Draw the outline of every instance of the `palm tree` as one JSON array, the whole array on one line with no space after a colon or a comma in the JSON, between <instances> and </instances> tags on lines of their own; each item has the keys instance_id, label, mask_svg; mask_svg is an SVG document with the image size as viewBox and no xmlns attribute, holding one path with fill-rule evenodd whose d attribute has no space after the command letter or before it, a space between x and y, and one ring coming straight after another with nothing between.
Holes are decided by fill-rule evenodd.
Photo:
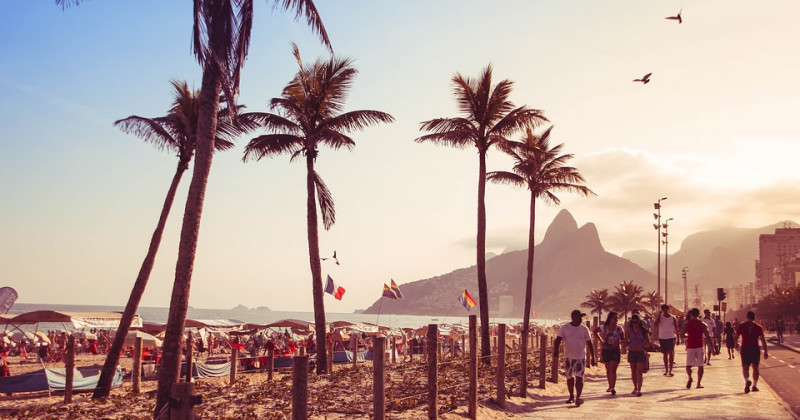
<instances>
[{"instance_id":1,"label":"palm tree","mask_svg":"<svg viewBox=\"0 0 800 420\"><path fill-rule=\"evenodd\" d=\"M337 149L344 148L352 150L356 143L343 132L363 129L373 124L395 121L391 115L379 111L369 110L342 112L347 94L358 71L352 65L352 60L332 58L325 62L318 60L311 65L304 65L298 49L294 44L293 51L300 69L291 82L283 89L282 96L270 100L270 109L279 113L249 113L244 115L260 123L262 127L273 133L253 138L245 148L244 162L288 153L292 160L301 156L305 157L307 172L306 178L307 194L307 232L314 307L317 351L317 373L325 373L327 368L326 339L326 326L319 245L317 207L319 203L324 228L328 231L335 222L335 210L332 195L314 166L321 146Z\"/></svg>"},{"instance_id":2,"label":"palm tree","mask_svg":"<svg viewBox=\"0 0 800 420\"><path fill-rule=\"evenodd\" d=\"M576 168L563 165L574 156L570 154L560 155L563 143L551 148L549 142L552 125L541 137L535 136L529 127L522 141L501 141L498 147L513 158L514 163L511 171L496 171L488 173L487 178L491 181L526 188L530 191L530 206L527 268L523 320L523 338L527 338L530 324L535 246L535 214L537 198L547 203L560 204L559 198L555 195L555 191L572 191L586 196L593 193L590 189L580 184L585 181ZM527 339L523 339L522 357L522 371L527 373ZM522 392L527 390L526 376L523 374Z\"/></svg>"},{"instance_id":3,"label":"palm tree","mask_svg":"<svg viewBox=\"0 0 800 420\"><path fill-rule=\"evenodd\" d=\"M483 362L490 363L489 319L488 292L485 264L486 211L485 207L486 155L490 147L499 141L503 141L524 127L534 127L546 119L540 110L530 109L525 106L515 107L509 98L514 83L506 79L492 87L492 66L488 65L477 79L463 76L457 72L452 79L458 109L464 117L439 118L423 122L419 130L432 132L416 139L417 142L427 142L459 148L475 147L478 151L479 165L477 208L477 245L476 249L481 329L481 354Z\"/></svg>"},{"instance_id":4,"label":"palm tree","mask_svg":"<svg viewBox=\"0 0 800 420\"><path fill-rule=\"evenodd\" d=\"M200 97L195 163L187 198L180 238L178 255L163 348L163 358L160 366L155 413L159 413L167 404L172 384L178 381L181 352L181 340L188 306L192 274L206 187L212 163L220 96L223 91L231 109L235 109L234 105L238 91L241 71L248 52L253 21L253 0L194 0L193 17L193 48L195 55L203 70ZM312 0L274 0L284 9L295 9L297 17L305 16L307 22L330 49L330 44L327 34Z\"/></svg>"},{"instance_id":5,"label":"palm tree","mask_svg":"<svg viewBox=\"0 0 800 420\"><path fill-rule=\"evenodd\" d=\"M608 288L598 289L594 289L586 296L586 300L580 304L581 307L590 309L590 313L597 314L601 323L602 321L602 315L604 311L608 311L610 308Z\"/></svg>"},{"instance_id":6,"label":"palm tree","mask_svg":"<svg viewBox=\"0 0 800 420\"><path fill-rule=\"evenodd\" d=\"M113 124L126 133L135 135L161 148L177 154L178 164L165 200L158 223L151 239L149 249L141 266L122 316L120 323L104 364L93 398L103 398L108 396L125 337L129 330L150 277L166 223L175 197L176 191L183 174L187 169L194 153L196 131L198 119L199 91L192 91L184 81L173 80L174 96L172 107L166 117L148 118L134 115L117 121ZM230 118L224 117L218 121L217 137L215 141L215 147L217 151L227 150L233 147L233 138L240 130L230 123ZM228 112L223 110L223 116Z\"/></svg>"},{"instance_id":7,"label":"palm tree","mask_svg":"<svg viewBox=\"0 0 800 420\"><path fill-rule=\"evenodd\" d=\"M627 282L624 281L615 287L615 291L609 298L609 302L612 308L619 313L624 314L627 323L628 313L644 309L643 302L643 288L640 286L633 283L633 281Z\"/></svg>"},{"instance_id":8,"label":"palm tree","mask_svg":"<svg viewBox=\"0 0 800 420\"><path fill-rule=\"evenodd\" d=\"M652 315L657 315L663 301L656 291L651 291L646 293L643 298L643 304L648 312Z\"/></svg>"}]
</instances>

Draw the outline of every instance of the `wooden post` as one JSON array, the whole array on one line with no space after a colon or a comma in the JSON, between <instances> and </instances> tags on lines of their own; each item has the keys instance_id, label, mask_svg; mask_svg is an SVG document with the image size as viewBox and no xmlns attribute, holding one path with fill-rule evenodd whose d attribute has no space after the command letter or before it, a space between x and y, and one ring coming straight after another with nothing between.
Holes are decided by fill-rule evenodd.
<instances>
[{"instance_id":1,"label":"wooden post","mask_svg":"<svg viewBox=\"0 0 800 420\"><path fill-rule=\"evenodd\" d=\"M469 315L469 384L468 399L468 411L470 419L475 420L477 419L477 340L477 315Z\"/></svg>"},{"instance_id":2,"label":"wooden post","mask_svg":"<svg viewBox=\"0 0 800 420\"><path fill-rule=\"evenodd\" d=\"M70 404L72 401L73 387L75 360L75 340L74 336L70 334L68 338L65 359L66 378L64 400L64 404Z\"/></svg>"},{"instance_id":3,"label":"wooden post","mask_svg":"<svg viewBox=\"0 0 800 420\"><path fill-rule=\"evenodd\" d=\"M234 385L236 381L236 378L238 366L238 347L233 347L232 349L230 361L230 370L229 385Z\"/></svg>"},{"instance_id":4,"label":"wooden post","mask_svg":"<svg viewBox=\"0 0 800 420\"><path fill-rule=\"evenodd\" d=\"M186 361L187 369L185 381L188 382L192 382L193 378L192 372L193 368L193 342L191 332L189 332L186 341Z\"/></svg>"},{"instance_id":5,"label":"wooden post","mask_svg":"<svg viewBox=\"0 0 800 420\"><path fill-rule=\"evenodd\" d=\"M293 362L292 375L292 420L307 420L308 402L308 356L296 356L292 358Z\"/></svg>"},{"instance_id":6,"label":"wooden post","mask_svg":"<svg viewBox=\"0 0 800 420\"><path fill-rule=\"evenodd\" d=\"M353 369L357 369L358 353L358 338L355 334L351 338L352 365Z\"/></svg>"},{"instance_id":7,"label":"wooden post","mask_svg":"<svg viewBox=\"0 0 800 420\"><path fill-rule=\"evenodd\" d=\"M466 344L465 336L463 333L461 336L461 345L462 357L464 358L468 357L467 349Z\"/></svg>"},{"instance_id":8,"label":"wooden post","mask_svg":"<svg viewBox=\"0 0 800 420\"><path fill-rule=\"evenodd\" d=\"M190 382L179 382L177 383L173 383L171 389L171 395L170 399L177 402L177 404L169 403L170 413L169 418L175 420L191 420L196 419L193 406L198 403L198 398L194 394L194 383Z\"/></svg>"},{"instance_id":9,"label":"wooden post","mask_svg":"<svg viewBox=\"0 0 800 420\"><path fill-rule=\"evenodd\" d=\"M392 346L391 353L391 360L392 364L396 364L396 355L397 351L396 340L396 336L392 336L391 341L391 348Z\"/></svg>"},{"instance_id":10,"label":"wooden post","mask_svg":"<svg viewBox=\"0 0 800 420\"><path fill-rule=\"evenodd\" d=\"M496 402L501 408L505 408L506 391L505 386L505 352L506 354L505 340L506 324L499 324L498 329L498 344L497 348L498 354L496 376Z\"/></svg>"},{"instance_id":11,"label":"wooden post","mask_svg":"<svg viewBox=\"0 0 800 420\"><path fill-rule=\"evenodd\" d=\"M493 335L493 349L492 347L493 353L497 353L498 343L498 337L497 335Z\"/></svg>"},{"instance_id":12,"label":"wooden post","mask_svg":"<svg viewBox=\"0 0 800 420\"><path fill-rule=\"evenodd\" d=\"M267 380L271 382L273 380L274 364L274 345L273 348L269 348L268 351L268 359L267 364L268 362L267 370L268 376Z\"/></svg>"},{"instance_id":13,"label":"wooden post","mask_svg":"<svg viewBox=\"0 0 800 420\"><path fill-rule=\"evenodd\" d=\"M374 341L373 352L374 350L373 361L373 404L374 420L384 420L385 416L385 376L384 372L385 364L385 349L386 337L376 337Z\"/></svg>"},{"instance_id":14,"label":"wooden post","mask_svg":"<svg viewBox=\"0 0 800 420\"><path fill-rule=\"evenodd\" d=\"M540 378L539 387L545 390L546 378L547 342L548 338L546 334L540 334L540 345L539 349L540 353L539 380Z\"/></svg>"},{"instance_id":15,"label":"wooden post","mask_svg":"<svg viewBox=\"0 0 800 420\"><path fill-rule=\"evenodd\" d=\"M328 374L333 373L333 366L334 362L333 359L335 342L331 341L330 345L326 343L326 351L328 352L327 365L327 370Z\"/></svg>"},{"instance_id":16,"label":"wooden post","mask_svg":"<svg viewBox=\"0 0 800 420\"><path fill-rule=\"evenodd\" d=\"M142 361L142 357L143 337L136 337L134 349L133 367L132 374L132 393L136 395L141 392L141 383Z\"/></svg>"},{"instance_id":17,"label":"wooden post","mask_svg":"<svg viewBox=\"0 0 800 420\"><path fill-rule=\"evenodd\" d=\"M559 358L555 357L554 356L552 361L551 368L551 378L552 382L557 384L559 379L559 373L558 369L559 363ZM559 348L559 354L563 354L562 353ZM554 350L555 352L555 347Z\"/></svg>"},{"instance_id":18,"label":"wooden post","mask_svg":"<svg viewBox=\"0 0 800 420\"><path fill-rule=\"evenodd\" d=\"M527 398L527 390L528 382L527 375L528 355L529 331L527 326L523 326L521 338L521 374L520 391L522 398Z\"/></svg>"},{"instance_id":19,"label":"wooden post","mask_svg":"<svg viewBox=\"0 0 800 420\"><path fill-rule=\"evenodd\" d=\"M427 359L428 379L427 383L428 395L428 420L436 420L438 417L438 403L437 399L438 395L438 352L436 346L427 346ZM438 335L438 324L429 324L427 334L427 338L430 343L436 343Z\"/></svg>"},{"instance_id":20,"label":"wooden post","mask_svg":"<svg viewBox=\"0 0 800 420\"><path fill-rule=\"evenodd\" d=\"M426 359L427 357L429 345L429 341L427 337L425 337L422 339L423 345L423 354L425 354Z\"/></svg>"},{"instance_id":21,"label":"wooden post","mask_svg":"<svg viewBox=\"0 0 800 420\"><path fill-rule=\"evenodd\" d=\"M590 331L592 331L593 343L593 347L595 351L596 360L600 359L599 355L598 340L597 336L593 333L598 329L599 325L599 317L594 315L593 320L593 326L594 328Z\"/></svg>"}]
</instances>

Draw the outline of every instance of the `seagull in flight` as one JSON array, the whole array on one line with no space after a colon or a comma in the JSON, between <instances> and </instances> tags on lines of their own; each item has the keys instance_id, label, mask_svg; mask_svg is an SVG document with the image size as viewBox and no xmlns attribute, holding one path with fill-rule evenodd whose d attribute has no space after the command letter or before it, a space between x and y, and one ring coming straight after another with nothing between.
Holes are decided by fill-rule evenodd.
<instances>
[{"instance_id":1,"label":"seagull in flight","mask_svg":"<svg viewBox=\"0 0 800 420\"><path fill-rule=\"evenodd\" d=\"M335 249L332 257L329 257L321 258L322 261L324 261L332 258L335 261L336 265L340 265L337 256Z\"/></svg>"},{"instance_id":2,"label":"seagull in flight","mask_svg":"<svg viewBox=\"0 0 800 420\"><path fill-rule=\"evenodd\" d=\"M640 79L634 79L633 82L641 82L644 84L646 84L650 82L650 77L652 74L653 73L648 73Z\"/></svg>"},{"instance_id":3,"label":"seagull in flight","mask_svg":"<svg viewBox=\"0 0 800 420\"><path fill-rule=\"evenodd\" d=\"M682 8L681 8L676 16L670 16L665 18L665 19L670 20L677 20L679 23L680 24L682 23L682 19L681 15L682 11Z\"/></svg>"}]
</instances>

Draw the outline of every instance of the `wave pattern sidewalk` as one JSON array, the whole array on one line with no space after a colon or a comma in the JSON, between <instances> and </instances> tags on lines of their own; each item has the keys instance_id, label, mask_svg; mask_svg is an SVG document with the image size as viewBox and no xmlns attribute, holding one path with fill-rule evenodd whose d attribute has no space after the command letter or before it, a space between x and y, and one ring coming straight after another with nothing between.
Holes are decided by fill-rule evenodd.
<instances>
[{"instance_id":1,"label":"wave pattern sidewalk","mask_svg":"<svg viewBox=\"0 0 800 420\"><path fill-rule=\"evenodd\" d=\"M663 376L664 368L660 353L651 353L651 370L645 374L641 398L631 395L633 387L630 377L630 368L626 361L619 366L615 397L605 392L607 385L604 368L601 364L588 370L583 394L584 404L578 408L573 404L565 404L567 394L558 397L532 395L526 400L515 398L509 403L516 407L507 407L512 411L525 414L518 418L555 419L579 419L589 417L593 419L640 419L646 417L652 419L796 419L795 415L763 379L759 381L759 392L745 393L740 358L729 360L722 354L711 359L712 366L706 366L702 382L703 388L697 389L697 368L693 369L693 381L691 390L686 388L685 353L683 346L676 346L674 377ZM560 386L565 382L562 376Z\"/></svg>"}]
</instances>

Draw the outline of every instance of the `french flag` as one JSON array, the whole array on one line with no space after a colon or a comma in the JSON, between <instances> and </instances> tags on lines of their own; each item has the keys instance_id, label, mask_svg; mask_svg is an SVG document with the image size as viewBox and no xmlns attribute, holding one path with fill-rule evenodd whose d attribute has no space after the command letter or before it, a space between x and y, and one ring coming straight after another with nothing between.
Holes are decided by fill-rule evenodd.
<instances>
[{"instance_id":1,"label":"french flag","mask_svg":"<svg viewBox=\"0 0 800 420\"><path fill-rule=\"evenodd\" d=\"M330 294L334 296L337 300L341 300L346 290L342 287L336 286L332 278L328 274L325 288L325 292Z\"/></svg>"}]
</instances>

